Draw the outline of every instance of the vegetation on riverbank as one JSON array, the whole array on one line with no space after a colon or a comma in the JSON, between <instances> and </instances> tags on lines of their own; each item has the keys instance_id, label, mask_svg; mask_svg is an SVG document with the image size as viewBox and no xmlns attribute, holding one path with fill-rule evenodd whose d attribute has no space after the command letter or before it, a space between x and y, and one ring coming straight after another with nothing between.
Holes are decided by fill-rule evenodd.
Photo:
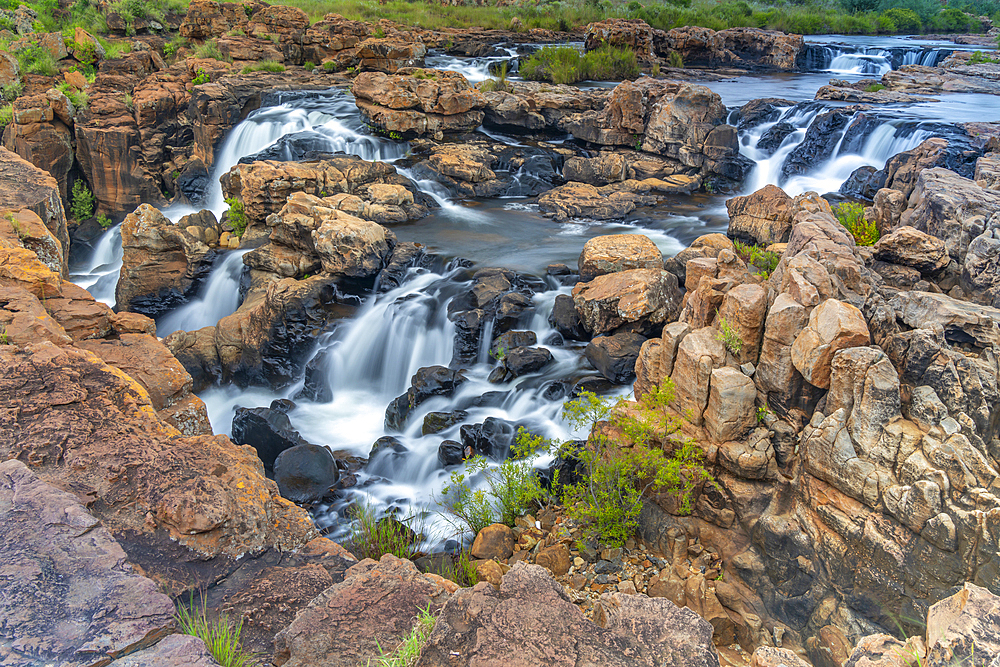
<instances>
[{"instance_id":1,"label":"vegetation on riverbank","mask_svg":"<svg viewBox=\"0 0 1000 667\"><path fill-rule=\"evenodd\" d=\"M532 54L522 65L519 72L524 79L539 81L547 81L557 84L569 84L586 80L601 80L614 81L633 80L640 75L636 52L626 48L619 48L605 45L599 48L584 54L574 47L545 47Z\"/></svg>"}]
</instances>

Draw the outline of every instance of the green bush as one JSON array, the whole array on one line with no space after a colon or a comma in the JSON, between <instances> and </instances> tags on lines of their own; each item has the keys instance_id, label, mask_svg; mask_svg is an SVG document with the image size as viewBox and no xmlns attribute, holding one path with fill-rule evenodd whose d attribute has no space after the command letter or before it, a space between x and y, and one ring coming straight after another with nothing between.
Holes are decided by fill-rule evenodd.
<instances>
[{"instance_id":1,"label":"green bush","mask_svg":"<svg viewBox=\"0 0 1000 667\"><path fill-rule=\"evenodd\" d=\"M47 76L55 76L58 72L58 67L56 62L52 55L45 49L39 46L29 46L19 50L17 54L20 70L24 73L29 73Z\"/></svg>"},{"instance_id":2,"label":"green bush","mask_svg":"<svg viewBox=\"0 0 1000 667\"><path fill-rule=\"evenodd\" d=\"M513 92L513 88L509 83L507 78L508 72L508 66L505 61L500 67L499 73L483 82L479 87L482 92Z\"/></svg>"},{"instance_id":3,"label":"green bush","mask_svg":"<svg viewBox=\"0 0 1000 667\"><path fill-rule=\"evenodd\" d=\"M572 47L544 47L533 54L522 64L519 71L522 77L529 80L548 81L558 84L569 84L589 79L618 81L638 78L639 69L635 52L630 49L613 47L606 44L584 55Z\"/></svg>"},{"instance_id":4,"label":"green bush","mask_svg":"<svg viewBox=\"0 0 1000 667\"><path fill-rule=\"evenodd\" d=\"M241 238L247 227L248 221L243 204L240 200L234 197L225 198L225 202L229 207L227 220L235 235Z\"/></svg>"},{"instance_id":5,"label":"green bush","mask_svg":"<svg viewBox=\"0 0 1000 667\"><path fill-rule=\"evenodd\" d=\"M417 554L417 543L420 538L419 531L414 531L404 523L391 517L379 517L371 505L360 505L353 510L351 535L345 546L359 559L370 558L377 560L388 553L400 558L412 559Z\"/></svg>"},{"instance_id":6,"label":"green bush","mask_svg":"<svg viewBox=\"0 0 1000 667\"><path fill-rule=\"evenodd\" d=\"M96 222L100 225L102 229L107 230L113 225L113 221L105 214L101 214L96 217Z\"/></svg>"},{"instance_id":7,"label":"green bush","mask_svg":"<svg viewBox=\"0 0 1000 667\"><path fill-rule=\"evenodd\" d=\"M210 76L206 73L204 69L198 69L196 75L192 80L192 84L195 86L211 82Z\"/></svg>"},{"instance_id":8,"label":"green bush","mask_svg":"<svg viewBox=\"0 0 1000 667\"><path fill-rule=\"evenodd\" d=\"M323 67L325 71L329 72L333 72L337 70L337 64L334 60L330 60L323 63Z\"/></svg>"},{"instance_id":9,"label":"green bush","mask_svg":"<svg viewBox=\"0 0 1000 667\"><path fill-rule=\"evenodd\" d=\"M568 514L583 525L585 534L609 546L620 546L635 534L644 494L648 491L670 494L676 497L680 513L690 513L693 505L693 490L702 483L712 481L704 467L702 451L692 440L679 435L681 421L669 413L668 406L674 399L674 385L668 377L664 383L642 396L636 409L630 411L616 410L611 402L587 391L564 406L564 414L575 428L589 430L590 436L584 445L563 444L562 453L578 460L584 471L582 480L577 484L561 486L561 491ZM620 438L614 441L600 425L606 419Z\"/></svg>"},{"instance_id":10,"label":"green bush","mask_svg":"<svg viewBox=\"0 0 1000 667\"><path fill-rule=\"evenodd\" d=\"M177 35L170 41L164 44L163 49L164 58L173 58L181 48L186 48L189 44L187 39L179 35Z\"/></svg>"},{"instance_id":11,"label":"green bush","mask_svg":"<svg viewBox=\"0 0 1000 667\"><path fill-rule=\"evenodd\" d=\"M866 220L864 214L864 205L854 202L841 202L834 210L836 217L840 222L852 235L859 246L872 246L879 240L880 235L875 222Z\"/></svg>"},{"instance_id":12,"label":"green bush","mask_svg":"<svg viewBox=\"0 0 1000 667\"><path fill-rule=\"evenodd\" d=\"M285 67L284 65L273 60L264 60L254 64L244 67L242 71L244 74L261 71L272 72L285 72Z\"/></svg>"},{"instance_id":13,"label":"green bush","mask_svg":"<svg viewBox=\"0 0 1000 667\"><path fill-rule=\"evenodd\" d=\"M738 355L742 349L743 343L742 339L739 334L725 318L720 318L719 323L720 330L717 336L717 340L723 343L727 350L734 355Z\"/></svg>"},{"instance_id":14,"label":"green bush","mask_svg":"<svg viewBox=\"0 0 1000 667\"><path fill-rule=\"evenodd\" d=\"M0 127L5 127L13 122L13 106L11 102L0 107Z\"/></svg>"},{"instance_id":15,"label":"green bush","mask_svg":"<svg viewBox=\"0 0 1000 667\"><path fill-rule=\"evenodd\" d=\"M23 84L20 80L0 88L0 97L8 102L12 102L23 94L24 88Z\"/></svg>"},{"instance_id":16,"label":"green bush","mask_svg":"<svg viewBox=\"0 0 1000 667\"><path fill-rule=\"evenodd\" d=\"M881 16L891 21L894 25L897 32L907 34L915 34L920 32L922 28L922 22L920 16L911 9L897 7L893 7L882 12Z\"/></svg>"},{"instance_id":17,"label":"green bush","mask_svg":"<svg viewBox=\"0 0 1000 667\"><path fill-rule=\"evenodd\" d=\"M310 61L306 61L303 66L305 70L310 72L314 70L316 67L314 63Z\"/></svg>"},{"instance_id":18,"label":"green bush","mask_svg":"<svg viewBox=\"0 0 1000 667\"><path fill-rule=\"evenodd\" d=\"M88 220L93 214L95 202L95 198L93 194L89 189L84 181L79 179L75 181L71 191L71 200L70 211L73 218L78 221Z\"/></svg>"},{"instance_id":19,"label":"green bush","mask_svg":"<svg viewBox=\"0 0 1000 667\"><path fill-rule=\"evenodd\" d=\"M885 12L889 12L894 9L902 10L911 12L917 15L923 25L929 21L940 11L941 5L937 0L880 0L876 9ZM895 15L891 15L896 22L898 29L903 30L903 29Z\"/></svg>"},{"instance_id":20,"label":"green bush","mask_svg":"<svg viewBox=\"0 0 1000 667\"><path fill-rule=\"evenodd\" d=\"M232 58L223 54L219 48L217 40L211 39L194 48L194 56L197 58L209 58L226 62L232 62Z\"/></svg>"},{"instance_id":21,"label":"green bush","mask_svg":"<svg viewBox=\"0 0 1000 667\"><path fill-rule=\"evenodd\" d=\"M969 16L958 9L952 8L945 8L932 18L928 25L928 29L934 32L945 33L966 33L979 26L979 21L973 17Z\"/></svg>"},{"instance_id":22,"label":"green bush","mask_svg":"<svg viewBox=\"0 0 1000 667\"><path fill-rule=\"evenodd\" d=\"M1000 59L986 56L982 51L976 51L968 61L968 64L995 64L1000 63Z\"/></svg>"},{"instance_id":23,"label":"green bush","mask_svg":"<svg viewBox=\"0 0 1000 667\"><path fill-rule=\"evenodd\" d=\"M772 251L769 251L759 246L748 244L737 240L733 242L737 255L758 275L768 278L777 266L780 260L780 255Z\"/></svg>"}]
</instances>

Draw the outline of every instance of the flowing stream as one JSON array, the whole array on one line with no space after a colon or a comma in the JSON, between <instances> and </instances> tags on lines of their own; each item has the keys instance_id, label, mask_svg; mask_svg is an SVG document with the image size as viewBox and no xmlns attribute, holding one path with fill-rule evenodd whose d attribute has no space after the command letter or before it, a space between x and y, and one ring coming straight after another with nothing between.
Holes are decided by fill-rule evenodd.
<instances>
[{"instance_id":1,"label":"flowing stream","mask_svg":"<svg viewBox=\"0 0 1000 667\"><path fill-rule=\"evenodd\" d=\"M306 440L367 458L375 440L387 434L384 423L387 404L406 390L418 368L451 362L456 327L446 316L449 300L469 288L470 271L451 259L461 256L479 267L499 266L542 277L548 264L564 263L573 268L584 242L591 237L612 233L644 233L670 257L700 235L726 229L725 197L704 194L670 198L665 205L640 208L618 223L583 220L556 222L540 215L531 198L516 196L498 199L456 200L437 181L419 179L401 166L398 170L440 206L421 221L392 226L400 241L418 241L442 258L435 269L413 268L400 288L368 297L352 319L338 321L318 337L309 370L322 388L323 401L300 397L305 378L278 392L263 388L214 387L202 393L216 433L230 433L234 406L266 406L275 398L292 398L298 406L288 416ZM771 182L793 195L809 190L835 192L856 168L867 165L880 169L890 157L942 132L943 123L983 119L983 95L942 95L943 101L880 107L863 118L855 113L837 136L825 138L833 146L827 157L802 172L787 172L789 159L807 138L809 128L823 112L845 105L811 101L816 89L832 76L875 76L902 65L936 63L955 47L937 43L915 43L893 38L828 38L810 39L811 73L744 76L708 83L733 110L752 98L788 98L778 117L740 130L741 152L757 164L743 188L750 193ZM553 333L547 319L556 296L570 290L545 277L546 287L533 295L533 312L521 328L531 329L555 357L542 371L499 385L487 382L489 336L484 336L477 363L464 371L469 379L450 397L434 397L415 409L401 435L402 450L379 453L360 474L347 500L361 499L404 516L419 513L441 495L449 473L436 462L442 440L459 440L459 423L435 435L420 435L423 418L428 412L466 410L463 424L479 424L490 416L528 427L534 432L562 440L573 436L559 414L568 389L577 379L595 373L581 354L583 345L551 345ZM211 189L201 205L220 217L227 208L218 178L233 166L252 157L295 161L316 153L347 152L368 160L397 161L406 156L409 144L369 135L349 93L333 90L275 94L231 131L216 155ZM195 298L158 320L158 335L210 326L238 309L243 250L223 253ZM111 306L122 258L120 231L117 226L99 238L89 261L73 268L74 281ZM513 47L491 57L470 60L435 54L427 65L460 71L472 82L487 78L491 65L517 57ZM763 136L781 122L793 128L772 152L757 146ZM431 513L424 528L431 541L449 537L449 526ZM317 522L336 531L342 504L316 510ZM163 211L174 222L198 208L176 205ZM519 141L484 129L485 135L513 146ZM513 177L528 180L531 174L523 169Z\"/></svg>"}]
</instances>

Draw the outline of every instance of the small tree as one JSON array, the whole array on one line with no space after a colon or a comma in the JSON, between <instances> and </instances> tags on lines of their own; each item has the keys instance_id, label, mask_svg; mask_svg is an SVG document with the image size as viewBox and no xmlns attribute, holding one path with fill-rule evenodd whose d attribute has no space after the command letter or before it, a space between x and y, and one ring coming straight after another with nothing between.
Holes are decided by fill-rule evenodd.
<instances>
[{"instance_id":1,"label":"small tree","mask_svg":"<svg viewBox=\"0 0 1000 667\"><path fill-rule=\"evenodd\" d=\"M71 201L70 212L72 217L78 221L88 220L93 215L95 200L94 194L90 191L85 182L81 180L76 180L71 191Z\"/></svg>"}]
</instances>

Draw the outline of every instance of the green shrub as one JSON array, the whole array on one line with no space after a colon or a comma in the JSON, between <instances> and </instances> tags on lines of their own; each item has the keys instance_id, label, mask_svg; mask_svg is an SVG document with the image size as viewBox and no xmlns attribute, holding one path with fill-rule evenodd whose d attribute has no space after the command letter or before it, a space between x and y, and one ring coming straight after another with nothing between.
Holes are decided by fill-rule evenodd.
<instances>
[{"instance_id":1,"label":"green shrub","mask_svg":"<svg viewBox=\"0 0 1000 667\"><path fill-rule=\"evenodd\" d=\"M376 667L411 667L415 665L436 624L437 617L430 613L430 604L424 609L419 609L415 624L407 636L391 652L387 653L379 646L380 655Z\"/></svg>"},{"instance_id":2,"label":"green shrub","mask_svg":"<svg viewBox=\"0 0 1000 667\"><path fill-rule=\"evenodd\" d=\"M584 445L563 444L562 455L574 457L584 469L583 478L578 484L561 486L563 501L570 517L581 523L587 536L610 546L620 546L635 534L644 494L649 490L676 496L680 513L690 513L693 503L693 491L699 484L712 480L702 463L702 451L691 439L678 436L681 422L667 410L674 397L674 385L668 377L664 383L642 396L636 409L629 412L616 410L611 402L587 391L564 406L564 414L576 429L589 429L590 437ZM614 442L599 424L606 419L621 436Z\"/></svg>"},{"instance_id":3,"label":"green shrub","mask_svg":"<svg viewBox=\"0 0 1000 667\"><path fill-rule=\"evenodd\" d=\"M680 53L676 51L671 51L668 60L668 66L672 68L683 68L684 64L683 59Z\"/></svg>"},{"instance_id":4,"label":"green shrub","mask_svg":"<svg viewBox=\"0 0 1000 667\"><path fill-rule=\"evenodd\" d=\"M468 459L462 468L452 472L438 502L446 517L459 530L467 530L475 535L485 527L495 523L503 523L509 526L543 496L531 459L541 445L546 444L542 439L531 435L522 428L518 433L517 442L512 448L512 457L504 460L498 465L491 466L485 457L477 456ZM477 488L472 487L477 478L482 478L484 483Z\"/></svg>"},{"instance_id":5,"label":"green shrub","mask_svg":"<svg viewBox=\"0 0 1000 667\"><path fill-rule=\"evenodd\" d=\"M334 60L329 60L323 63L323 67L326 72L333 72L337 70L337 64Z\"/></svg>"},{"instance_id":6,"label":"green shrub","mask_svg":"<svg viewBox=\"0 0 1000 667\"><path fill-rule=\"evenodd\" d=\"M196 86L210 82L210 76L206 73L204 69L198 69L196 76L192 80L192 84Z\"/></svg>"},{"instance_id":7,"label":"green shrub","mask_svg":"<svg viewBox=\"0 0 1000 667\"><path fill-rule=\"evenodd\" d=\"M134 112L135 107L133 98L130 93L126 93L123 97L122 100L125 106L129 112Z\"/></svg>"},{"instance_id":8,"label":"green shrub","mask_svg":"<svg viewBox=\"0 0 1000 667\"><path fill-rule=\"evenodd\" d=\"M17 57L21 72L26 73L38 74L45 76L55 76L58 72L58 67L56 62L52 55L45 49L39 46L28 46L17 51Z\"/></svg>"},{"instance_id":9,"label":"green shrub","mask_svg":"<svg viewBox=\"0 0 1000 667\"><path fill-rule=\"evenodd\" d=\"M748 244L737 240L733 243L738 256L753 269L756 274L768 278L777 266L780 260L780 255L775 252L767 250L759 246Z\"/></svg>"},{"instance_id":10,"label":"green shrub","mask_svg":"<svg viewBox=\"0 0 1000 667\"><path fill-rule=\"evenodd\" d=\"M878 32L881 34L892 34L896 32L897 28L895 22L884 14L881 14L875 19Z\"/></svg>"},{"instance_id":11,"label":"green shrub","mask_svg":"<svg viewBox=\"0 0 1000 667\"><path fill-rule=\"evenodd\" d=\"M75 181L71 191L71 201L70 210L72 217L78 221L83 221L89 219L93 214L95 202L95 198L93 194L89 189L84 181L79 179Z\"/></svg>"},{"instance_id":12,"label":"green shrub","mask_svg":"<svg viewBox=\"0 0 1000 667\"><path fill-rule=\"evenodd\" d=\"M8 125L13 123L13 106L11 102L0 107L0 127L5 127Z\"/></svg>"},{"instance_id":13,"label":"green shrub","mask_svg":"<svg viewBox=\"0 0 1000 667\"><path fill-rule=\"evenodd\" d=\"M894 7L884 10L881 15L894 23L896 32L907 34L915 34L920 32L922 28L922 22L920 16L911 9L899 7Z\"/></svg>"},{"instance_id":14,"label":"green shrub","mask_svg":"<svg viewBox=\"0 0 1000 667\"><path fill-rule=\"evenodd\" d=\"M720 318L719 323L720 329L716 339L723 344L729 352L734 355L738 355L742 349L743 343L738 331L735 330L725 318Z\"/></svg>"},{"instance_id":15,"label":"green shrub","mask_svg":"<svg viewBox=\"0 0 1000 667\"><path fill-rule=\"evenodd\" d=\"M508 72L508 66L505 61L500 67L499 73L483 82L479 87L482 92L513 92L513 88L509 83L507 78Z\"/></svg>"},{"instance_id":16,"label":"green shrub","mask_svg":"<svg viewBox=\"0 0 1000 667\"><path fill-rule=\"evenodd\" d=\"M939 12L941 5L937 0L880 0L876 10L888 13L895 9L911 12L916 15L924 26ZM903 30L897 14L889 14L897 24L897 29Z\"/></svg>"},{"instance_id":17,"label":"green shrub","mask_svg":"<svg viewBox=\"0 0 1000 667\"><path fill-rule=\"evenodd\" d=\"M6 325L0 327L0 345L7 345L11 344L9 336L7 332Z\"/></svg>"},{"instance_id":18,"label":"green shrub","mask_svg":"<svg viewBox=\"0 0 1000 667\"><path fill-rule=\"evenodd\" d=\"M968 64L993 64L1000 63L1000 59L988 57L981 51L976 51L968 61Z\"/></svg>"},{"instance_id":19,"label":"green shrub","mask_svg":"<svg viewBox=\"0 0 1000 667\"><path fill-rule=\"evenodd\" d=\"M312 71L317 67L314 63L310 61L306 61L303 66L306 71Z\"/></svg>"},{"instance_id":20,"label":"green shrub","mask_svg":"<svg viewBox=\"0 0 1000 667\"><path fill-rule=\"evenodd\" d=\"M105 214L101 214L96 217L96 222L100 225L102 229L107 230L113 225L113 221Z\"/></svg>"},{"instance_id":21,"label":"green shrub","mask_svg":"<svg viewBox=\"0 0 1000 667\"><path fill-rule=\"evenodd\" d=\"M350 538L345 546L359 559L370 558L377 560L388 553L400 558L412 559L417 552L418 531L414 531L404 523L390 517L378 517L373 507L369 505L356 506L351 514L353 519Z\"/></svg>"},{"instance_id":22,"label":"green shrub","mask_svg":"<svg viewBox=\"0 0 1000 667\"><path fill-rule=\"evenodd\" d=\"M878 92L886 88L885 86L879 83L876 83L865 86L864 91L866 92L873 93Z\"/></svg>"},{"instance_id":23,"label":"green shrub","mask_svg":"<svg viewBox=\"0 0 1000 667\"><path fill-rule=\"evenodd\" d=\"M24 90L23 82L19 81L15 82L0 88L0 97L8 102L12 102L22 95Z\"/></svg>"},{"instance_id":24,"label":"green shrub","mask_svg":"<svg viewBox=\"0 0 1000 667\"><path fill-rule=\"evenodd\" d=\"M131 52L131 45L128 41L120 40L106 40L100 37L96 37L105 51L105 57L108 59L117 59Z\"/></svg>"},{"instance_id":25,"label":"green shrub","mask_svg":"<svg viewBox=\"0 0 1000 667\"><path fill-rule=\"evenodd\" d=\"M81 90L69 89L64 93L67 97L73 106L75 111L83 111L89 106L89 96L87 92Z\"/></svg>"},{"instance_id":26,"label":"green shrub","mask_svg":"<svg viewBox=\"0 0 1000 667\"><path fill-rule=\"evenodd\" d=\"M173 58L181 48L186 48L189 44L187 39L179 35L177 35L170 41L164 44L163 49L164 58Z\"/></svg>"},{"instance_id":27,"label":"green shrub","mask_svg":"<svg viewBox=\"0 0 1000 667\"><path fill-rule=\"evenodd\" d=\"M244 67L242 71L244 74L261 71L272 72L285 72L285 67L284 65L273 60L264 60L254 64Z\"/></svg>"},{"instance_id":28,"label":"green shrub","mask_svg":"<svg viewBox=\"0 0 1000 667\"><path fill-rule=\"evenodd\" d=\"M473 586L479 582L479 577L475 566L470 559L468 552L463 549L453 560L446 558L441 564L435 573L464 587L469 587Z\"/></svg>"},{"instance_id":29,"label":"green shrub","mask_svg":"<svg viewBox=\"0 0 1000 667\"><path fill-rule=\"evenodd\" d=\"M225 199L225 203L229 206L227 220L235 235L241 237L247 228L248 221L243 204L239 199L233 197Z\"/></svg>"},{"instance_id":30,"label":"green shrub","mask_svg":"<svg viewBox=\"0 0 1000 667\"><path fill-rule=\"evenodd\" d=\"M606 44L584 55L573 47L544 47L531 55L521 66L519 71L522 77L529 80L548 81L558 84L569 84L589 79L618 81L636 78L640 74L635 52L630 49L613 47Z\"/></svg>"},{"instance_id":31,"label":"green shrub","mask_svg":"<svg viewBox=\"0 0 1000 667\"><path fill-rule=\"evenodd\" d=\"M942 33L966 33L979 26L979 21L973 17L969 16L960 10L955 8L945 8L932 18L928 26L929 30Z\"/></svg>"},{"instance_id":32,"label":"green shrub","mask_svg":"<svg viewBox=\"0 0 1000 667\"><path fill-rule=\"evenodd\" d=\"M189 605L179 605L176 614L176 619L181 633L198 637L203 640L214 659L223 667L250 667L256 664L255 656L243 650L240 644L240 636L242 628L242 619L234 623L223 614L215 621L208 620L204 602L200 610L194 608L193 602L189 601Z\"/></svg>"},{"instance_id":33,"label":"green shrub","mask_svg":"<svg viewBox=\"0 0 1000 667\"><path fill-rule=\"evenodd\" d=\"M836 217L840 222L852 235L859 246L872 246L879 240L880 235L875 222L866 220L864 214L864 205L854 202L841 202L834 210Z\"/></svg>"}]
</instances>

